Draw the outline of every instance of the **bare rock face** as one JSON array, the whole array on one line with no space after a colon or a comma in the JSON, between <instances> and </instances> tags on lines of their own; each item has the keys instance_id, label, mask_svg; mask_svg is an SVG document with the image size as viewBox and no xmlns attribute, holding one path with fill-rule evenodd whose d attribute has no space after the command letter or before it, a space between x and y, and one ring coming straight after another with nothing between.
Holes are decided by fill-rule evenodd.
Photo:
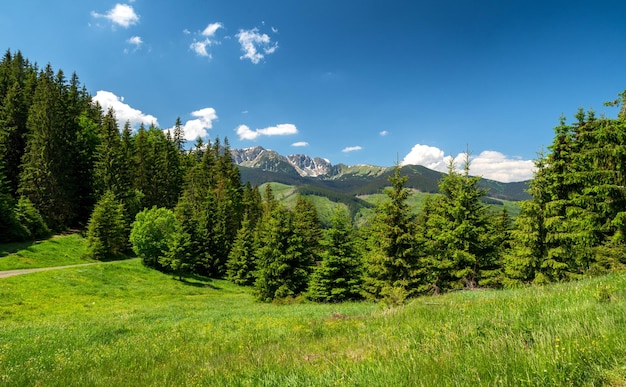
<instances>
[{"instance_id":1,"label":"bare rock face","mask_svg":"<svg viewBox=\"0 0 626 387\"><path fill-rule=\"evenodd\" d=\"M328 160L317 157L312 158L306 155L300 154L295 154L293 155L287 156L287 159L296 170L300 176L306 176L315 177L328 175L332 169L332 164Z\"/></svg>"},{"instance_id":2,"label":"bare rock face","mask_svg":"<svg viewBox=\"0 0 626 387\"><path fill-rule=\"evenodd\" d=\"M361 165L350 167L340 164L333 166L328 159L317 157L312 157L302 154L295 154L287 156L283 156L274 151L258 146L240 149L231 149L231 154L235 163L241 166L261 169L266 171L287 173L292 175L296 174L302 177L316 177L324 179L336 179L346 173L351 174L375 176L385 171L386 168L371 166Z\"/></svg>"},{"instance_id":3,"label":"bare rock face","mask_svg":"<svg viewBox=\"0 0 626 387\"><path fill-rule=\"evenodd\" d=\"M237 165L254 168L258 168L269 171L278 172L294 172L303 177L315 177L327 175L332 169L331 163L327 160L318 157L312 158L306 155L299 154L291 155L286 157L281 155L274 151L265 149L259 146L242 149L231 149L231 154L234 161Z\"/></svg>"}]
</instances>

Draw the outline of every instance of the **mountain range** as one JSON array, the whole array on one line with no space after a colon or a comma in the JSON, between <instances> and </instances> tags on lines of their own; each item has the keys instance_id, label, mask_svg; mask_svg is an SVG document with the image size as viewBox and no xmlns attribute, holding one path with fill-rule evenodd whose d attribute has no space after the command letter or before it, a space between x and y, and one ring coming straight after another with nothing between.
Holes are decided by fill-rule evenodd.
<instances>
[{"instance_id":1,"label":"mountain range","mask_svg":"<svg viewBox=\"0 0 626 387\"><path fill-rule=\"evenodd\" d=\"M349 166L342 164L333 165L327 159L300 154L285 156L259 146L242 149L231 149L232 158L240 168L242 182L249 182L253 185L259 185L270 182L279 183L295 186L301 194L326 196L333 201L352 202L358 201L358 196L380 193L390 185L388 177L392 175L395 167L384 167L368 165ZM406 187L419 192L438 193L438 185L443 173L417 165L408 165L401 168L401 174L408 177ZM528 182L504 183L481 178L479 185L488 191L486 201L496 202L500 200L518 201L530 198L527 192Z\"/></svg>"}]
</instances>

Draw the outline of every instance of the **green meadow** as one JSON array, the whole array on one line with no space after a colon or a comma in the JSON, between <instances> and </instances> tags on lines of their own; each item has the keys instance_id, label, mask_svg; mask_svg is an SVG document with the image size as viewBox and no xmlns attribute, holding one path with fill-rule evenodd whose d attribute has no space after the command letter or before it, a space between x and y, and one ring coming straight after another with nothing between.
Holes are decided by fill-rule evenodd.
<instances>
[{"instance_id":1,"label":"green meadow","mask_svg":"<svg viewBox=\"0 0 626 387\"><path fill-rule=\"evenodd\" d=\"M87 247L83 237L79 234L73 234L62 236L56 236L43 241L31 242L21 242L5 244L0 244L0 271L8 270L37 268L92 263L94 260L87 258Z\"/></svg>"},{"instance_id":2,"label":"green meadow","mask_svg":"<svg viewBox=\"0 0 626 387\"><path fill-rule=\"evenodd\" d=\"M251 290L220 280L192 276L183 281L144 267L137 258L123 261L41 272L0 279L0 384L11 386L408 386L598 386L623 386L626 382L626 274L617 274L550 286L502 290L465 291L414 299L402 307L386 308L369 302L334 304L297 303L267 304L255 302ZM66 236L41 242L32 259L47 262L62 254L54 244L63 243L79 252L85 242L78 236ZM0 263L16 255L29 257L31 245L0 258Z\"/></svg>"}]
</instances>

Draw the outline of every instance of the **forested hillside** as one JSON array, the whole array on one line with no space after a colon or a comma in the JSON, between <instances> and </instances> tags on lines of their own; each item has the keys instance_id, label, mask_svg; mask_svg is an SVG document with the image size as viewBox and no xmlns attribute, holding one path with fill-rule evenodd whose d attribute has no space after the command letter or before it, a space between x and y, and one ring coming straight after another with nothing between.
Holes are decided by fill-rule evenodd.
<instances>
[{"instance_id":1,"label":"forested hillside","mask_svg":"<svg viewBox=\"0 0 626 387\"><path fill-rule=\"evenodd\" d=\"M182 277L191 274L226 278L239 285L253 286L260 301L306 297L315 301L332 302L364 298L400 303L407 297L462 288L514 286L520 284L561 281L623 268L625 262L626 204L624 167L626 160L626 113L622 96L612 104L623 108L615 120L580 110L571 125L562 118L548 153L537 158L535 178L529 184L529 198L521 203L521 213L513 222L506 210L495 214L484 203L487 192L479 177L469 176L469 155L459 174L454 164L435 181L430 170L418 167L395 168L359 188L354 181L328 180L321 186L303 185L302 193L326 193L332 200L354 206L362 205L356 194L377 192L385 185L385 199L374 207L374 215L356 228L349 213L338 205L327 228L323 228L314 205L301 194L290 210L276 199L269 184L263 191L251 183L242 184L241 170L234 162L227 139L204 143L200 138L191 148L185 145L180 119L171 132L151 126L133 130L127 122L120 129L113 110L104 111L91 98L75 73L68 80L63 71L30 63L20 52L6 52L0 63L0 242L38 239L55 232L76 228L86 233L90 258L103 260L136 252L146 266ZM412 191L406 183L417 175L428 176L430 195L419 212L407 205ZM307 182L293 176L292 185Z\"/></svg>"}]
</instances>

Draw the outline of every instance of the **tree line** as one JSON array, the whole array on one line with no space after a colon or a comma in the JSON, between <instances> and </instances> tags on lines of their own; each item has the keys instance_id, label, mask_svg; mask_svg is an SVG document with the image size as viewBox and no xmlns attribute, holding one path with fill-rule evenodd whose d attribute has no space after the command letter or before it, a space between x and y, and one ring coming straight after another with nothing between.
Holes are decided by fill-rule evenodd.
<instances>
[{"instance_id":1,"label":"tree line","mask_svg":"<svg viewBox=\"0 0 626 387\"><path fill-rule=\"evenodd\" d=\"M594 112L579 110L572 125L562 118L547 153L538 155L534 179L530 183L531 199L521 203L521 215L512 220L504 209L500 214L488 210L484 202L487 192L479 186L480 178L469 176L469 154L459 172L453 163L439 183L439 193L430 196L418 214L409 207L405 176L396 167L383 201L366 224L356 229L348 209L338 204L330 225L321 225L314 206L302 194L291 209L277 201L269 184L262 188L241 183L240 173L231 156L228 140L198 141L188 148L179 118L172 130L163 131L153 125L133 130L128 122L120 129L113 110L103 111L73 74L69 81L61 70L55 72L49 64L41 69L20 54L7 51L0 62L0 242L36 239L72 228L85 230L91 258L110 259L134 251L146 266L184 277L190 274L229 279L239 285L252 286L261 301L306 297L314 301L335 302L365 298L398 303L409 297L464 288L500 287L568 280L623 268L625 262L626 206L625 186L626 118L622 95L611 104L623 107L616 119L595 116Z\"/></svg>"}]
</instances>

